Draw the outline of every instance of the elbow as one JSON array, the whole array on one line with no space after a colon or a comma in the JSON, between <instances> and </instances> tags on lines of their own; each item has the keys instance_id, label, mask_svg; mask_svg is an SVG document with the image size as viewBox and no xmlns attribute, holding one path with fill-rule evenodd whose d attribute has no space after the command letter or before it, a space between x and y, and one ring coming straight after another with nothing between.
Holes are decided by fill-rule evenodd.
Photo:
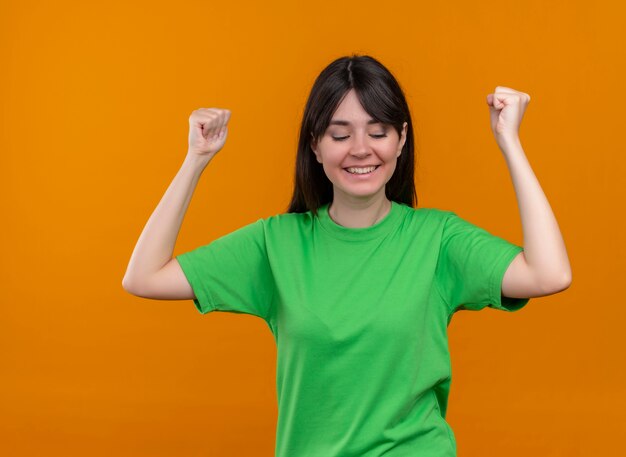
<instances>
[{"instance_id":1,"label":"elbow","mask_svg":"<svg viewBox=\"0 0 626 457\"><path fill-rule=\"evenodd\" d=\"M556 294L563 291L567 289L571 286L572 280L572 276L571 271L561 275L557 278L551 280L544 283L543 290L546 295Z\"/></svg>"},{"instance_id":2,"label":"elbow","mask_svg":"<svg viewBox=\"0 0 626 457\"><path fill-rule=\"evenodd\" d=\"M571 270L566 276L565 280L564 281L564 289L565 289L569 288L572 282L572 277Z\"/></svg>"},{"instance_id":3,"label":"elbow","mask_svg":"<svg viewBox=\"0 0 626 457\"><path fill-rule=\"evenodd\" d=\"M122 287L125 291L130 293L130 285L127 278L125 276L122 280Z\"/></svg>"},{"instance_id":4,"label":"elbow","mask_svg":"<svg viewBox=\"0 0 626 457\"><path fill-rule=\"evenodd\" d=\"M565 281L561 283L560 283L558 287L554 293L557 293L562 292L566 290L570 287L571 283L571 281Z\"/></svg>"},{"instance_id":5,"label":"elbow","mask_svg":"<svg viewBox=\"0 0 626 457\"><path fill-rule=\"evenodd\" d=\"M135 287L127 276L123 276L125 277L122 280L122 288L127 292L133 295L137 295Z\"/></svg>"},{"instance_id":6,"label":"elbow","mask_svg":"<svg viewBox=\"0 0 626 457\"><path fill-rule=\"evenodd\" d=\"M561 282L562 290L569 288L572 282L572 274L571 267L566 270L562 276Z\"/></svg>"}]
</instances>

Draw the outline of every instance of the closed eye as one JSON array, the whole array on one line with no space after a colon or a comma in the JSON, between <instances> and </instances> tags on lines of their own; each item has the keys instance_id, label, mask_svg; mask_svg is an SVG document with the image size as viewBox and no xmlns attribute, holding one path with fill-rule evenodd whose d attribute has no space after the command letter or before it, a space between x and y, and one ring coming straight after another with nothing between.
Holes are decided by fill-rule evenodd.
<instances>
[{"instance_id":1,"label":"closed eye","mask_svg":"<svg viewBox=\"0 0 626 457\"><path fill-rule=\"evenodd\" d=\"M343 137L331 137L336 141L343 141L348 138L349 138L349 136L345 136ZM372 136L374 138L380 139L381 138L387 137L387 134L380 134L376 135L369 135Z\"/></svg>"}]
</instances>

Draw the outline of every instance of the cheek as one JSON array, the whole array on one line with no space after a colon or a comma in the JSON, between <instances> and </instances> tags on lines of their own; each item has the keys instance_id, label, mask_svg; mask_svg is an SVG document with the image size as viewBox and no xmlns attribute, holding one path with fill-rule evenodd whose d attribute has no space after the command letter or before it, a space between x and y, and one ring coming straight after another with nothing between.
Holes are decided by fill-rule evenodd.
<instances>
[{"instance_id":1,"label":"cheek","mask_svg":"<svg viewBox=\"0 0 626 457\"><path fill-rule=\"evenodd\" d=\"M345 160L346 154L343 150L336 148L330 147L326 149L324 157L324 163L330 167L335 167L339 166Z\"/></svg>"},{"instance_id":2,"label":"cheek","mask_svg":"<svg viewBox=\"0 0 626 457\"><path fill-rule=\"evenodd\" d=\"M399 157L395 157L395 150L394 153L389 156L385 161L385 173L388 179L392 177L395 172L397 168L398 162Z\"/></svg>"},{"instance_id":3,"label":"cheek","mask_svg":"<svg viewBox=\"0 0 626 457\"><path fill-rule=\"evenodd\" d=\"M399 156L397 156L397 145L389 145L391 146L384 151L384 155L385 156L381 157L386 163L390 165L395 162L399 159Z\"/></svg>"}]
</instances>

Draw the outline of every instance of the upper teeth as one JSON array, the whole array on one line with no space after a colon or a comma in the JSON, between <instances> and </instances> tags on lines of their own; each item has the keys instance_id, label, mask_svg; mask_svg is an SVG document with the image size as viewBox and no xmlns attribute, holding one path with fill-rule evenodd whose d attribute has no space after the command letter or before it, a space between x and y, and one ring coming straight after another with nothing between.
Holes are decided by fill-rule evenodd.
<instances>
[{"instance_id":1,"label":"upper teeth","mask_svg":"<svg viewBox=\"0 0 626 457\"><path fill-rule=\"evenodd\" d=\"M376 169L376 166L370 166L372 167L362 168L357 168L351 167L346 169L351 173L358 173L356 174L368 173Z\"/></svg>"}]
</instances>

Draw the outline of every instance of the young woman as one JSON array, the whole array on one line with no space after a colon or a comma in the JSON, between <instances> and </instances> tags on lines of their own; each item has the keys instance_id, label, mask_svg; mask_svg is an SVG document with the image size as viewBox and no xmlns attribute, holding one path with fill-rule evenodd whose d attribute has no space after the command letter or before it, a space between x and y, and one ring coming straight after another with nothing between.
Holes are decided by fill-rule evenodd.
<instances>
[{"instance_id":1,"label":"young woman","mask_svg":"<svg viewBox=\"0 0 626 457\"><path fill-rule=\"evenodd\" d=\"M276 440L276 457L402 457L406 456L451 457L457 455L454 434L445 419L452 372L446 332L454 311L490 307L506 311L520 310L531 298L557 293L570 286L571 273L565 247L553 213L523 153L517 132L529 96L502 86L486 98L491 112L491 127L511 173L520 209L524 233L524 248L498 237L446 210L415 207L413 131L409 109L399 83L381 63L371 57L354 55L333 60L317 77L307 102L301 125L295 172L295 189L287 212L258 220L200 247L172 258L173 249L186 209L204 168L225 144L230 111L216 108L194 110L190 118L189 148L185 161L140 236L122 285L128 292L143 297L162 299L191 299L202 314L217 311L252 314L265 320L277 343L277 395L279 411Z\"/></svg>"}]
</instances>

